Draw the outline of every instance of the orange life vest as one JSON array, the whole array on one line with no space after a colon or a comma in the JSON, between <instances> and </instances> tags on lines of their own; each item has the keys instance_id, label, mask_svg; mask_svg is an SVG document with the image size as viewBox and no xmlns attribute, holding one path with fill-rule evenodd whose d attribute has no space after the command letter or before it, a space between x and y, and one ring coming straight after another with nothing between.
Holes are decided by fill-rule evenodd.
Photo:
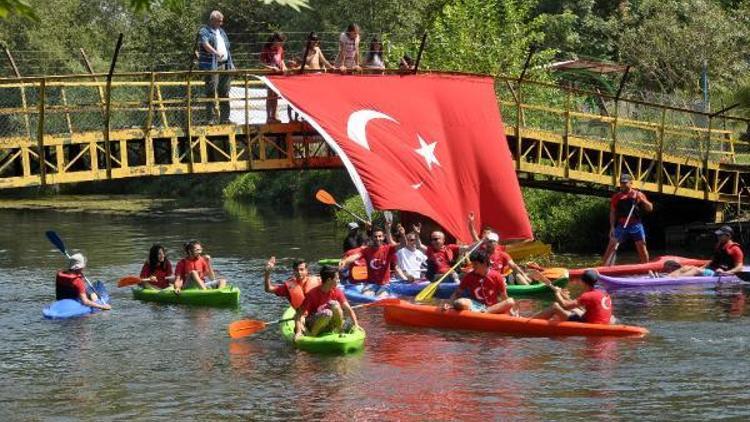
<instances>
[{"instance_id":1,"label":"orange life vest","mask_svg":"<svg viewBox=\"0 0 750 422\"><path fill-rule=\"evenodd\" d=\"M304 284L304 288L293 278L288 279L284 283L289 293L289 300L293 308L298 309L303 303L307 293L314 288L320 285L319 279L315 278L307 277Z\"/></svg>"}]
</instances>

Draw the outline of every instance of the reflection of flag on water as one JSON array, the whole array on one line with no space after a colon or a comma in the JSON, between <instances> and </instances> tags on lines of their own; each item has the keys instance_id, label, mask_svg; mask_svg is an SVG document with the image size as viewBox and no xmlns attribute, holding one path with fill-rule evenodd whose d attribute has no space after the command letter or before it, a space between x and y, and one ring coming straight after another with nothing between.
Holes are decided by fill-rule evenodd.
<instances>
[{"instance_id":1,"label":"reflection of flag on water","mask_svg":"<svg viewBox=\"0 0 750 422\"><path fill-rule=\"evenodd\" d=\"M373 208L412 211L430 217L452 234L463 241L470 241L466 217L470 211L476 212L478 224L491 226L505 238L531 238L532 234L498 110L492 78L462 75L382 75L360 76L324 74L269 77L266 81L306 117L340 156L362 196L369 211Z\"/></svg>"}]
</instances>

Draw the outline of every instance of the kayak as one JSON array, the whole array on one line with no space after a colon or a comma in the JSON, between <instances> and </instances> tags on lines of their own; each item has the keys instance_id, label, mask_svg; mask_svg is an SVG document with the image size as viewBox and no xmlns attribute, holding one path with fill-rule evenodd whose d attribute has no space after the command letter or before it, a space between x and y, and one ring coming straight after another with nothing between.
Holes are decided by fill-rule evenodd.
<instances>
[{"instance_id":1,"label":"kayak","mask_svg":"<svg viewBox=\"0 0 750 422\"><path fill-rule=\"evenodd\" d=\"M397 296L389 292L385 295L381 295L377 297L371 294L369 295L361 293L368 284L346 284L339 287L343 292L349 302L357 304L367 303L371 303L384 298L394 298ZM378 287L373 285L375 291L377 291Z\"/></svg>"},{"instance_id":2,"label":"kayak","mask_svg":"<svg viewBox=\"0 0 750 422\"><path fill-rule=\"evenodd\" d=\"M506 252L515 260L520 260L535 256L545 256L551 254L551 245L550 245L537 240L531 242L519 243L506 246ZM317 261L319 265L328 265L337 266L340 260L339 258L325 258Z\"/></svg>"},{"instance_id":3,"label":"kayak","mask_svg":"<svg viewBox=\"0 0 750 422\"><path fill-rule=\"evenodd\" d=\"M467 311L444 310L435 306L418 305L402 301L396 303L387 303L383 305L385 321L390 324L432 328L484 331L517 336L545 336L549 337L564 336L597 336L620 337L642 337L648 334L648 330L642 327L635 326L553 321Z\"/></svg>"},{"instance_id":4,"label":"kayak","mask_svg":"<svg viewBox=\"0 0 750 422\"><path fill-rule=\"evenodd\" d=\"M389 285L388 292L394 296L415 296L431 283L426 280L422 280L411 283L405 280L393 279ZM507 294L512 297L541 295L550 293L549 287L542 283L536 283L528 285L521 285L513 284L507 285ZM554 282L555 286L564 287L569 280L569 273L567 269L563 268L550 268L544 270L543 274ZM445 281L440 283L434 297L444 299L449 298L459 285L459 282L447 282ZM363 286L363 284L353 284L356 286Z\"/></svg>"},{"instance_id":5,"label":"kayak","mask_svg":"<svg viewBox=\"0 0 750 422\"><path fill-rule=\"evenodd\" d=\"M725 283L740 283L743 281L735 275L725 275L721 276L713 276L709 277L703 276L677 277L670 277L664 276L655 278L646 276L624 277L600 276L598 281L606 286L619 288L630 287L672 286L693 285L715 285Z\"/></svg>"},{"instance_id":6,"label":"kayak","mask_svg":"<svg viewBox=\"0 0 750 422\"><path fill-rule=\"evenodd\" d=\"M650 271L661 271L665 261L670 260L676 261L682 265L688 265L701 266L709 262L706 260L696 259L676 256L661 256L656 259L647 263L628 264L609 266L592 267L588 268L570 269L570 276L575 278L581 276L586 269L594 269L601 275L618 276L642 274L646 274Z\"/></svg>"},{"instance_id":7,"label":"kayak","mask_svg":"<svg viewBox=\"0 0 750 422\"><path fill-rule=\"evenodd\" d=\"M65 319L83 316L101 311L100 309L87 306L74 299L62 299L54 302L44 307L42 311L43 316L48 319ZM99 298L96 303L103 304L108 304L110 300L109 296L104 285L101 281L96 281L93 286Z\"/></svg>"},{"instance_id":8,"label":"kayak","mask_svg":"<svg viewBox=\"0 0 750 422\"><path fill-rule=\"evenodd\" d=\"M174 288L171 286L162 290L149 288L135 287L132 291L135 299L150 302L204 306L225 307L234 307L239 305L239 300L240 290L234 286L229 286L219 289L206 289L206 290L194 288L188 289L183 289L179 295L174 293Z\"/></svg>"},{"instance_id":9,"label":"kayak","mask_svg":"<svg viewBox=\"0 0 750 422\"><path fill-rule=\"evenodd\" d=\"M345 354L356 352L363 349L366 336L365 330L359 328L348 333L324 333L316 337L308 336L303 336L294 342L294 346L301 350L314 353ZM293 342L294 332L294 320L295 311L291 306L282 314L282 319L291 319L282 323L280 328L283 338L290 343Z\"/></svg>"}]
</instances>

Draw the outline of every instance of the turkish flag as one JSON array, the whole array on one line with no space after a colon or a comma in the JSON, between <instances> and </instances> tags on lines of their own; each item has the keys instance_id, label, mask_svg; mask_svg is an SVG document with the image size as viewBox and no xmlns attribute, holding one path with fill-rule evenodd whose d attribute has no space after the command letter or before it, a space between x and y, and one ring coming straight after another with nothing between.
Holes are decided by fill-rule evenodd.
<instances>
[{"instance_id":1,"label":"turkish flag","mask_svg":"<svg viewBox=\"0 0 750 422\"><path fill-rule=\"evenodd\" d=\"M374 208L413 211L431 218L459 240L470 241L467 219L469 212L474 212L479 223L493 228L505 239L532 239L532 233L504 132L495 95L493 78L467 75L429 74L411 75L365 75L307 74L292 76L273 76L263 79L269 86L285 99L318 131L341 158L361 195L369 213Z\"/></svg>"}]
</instances>

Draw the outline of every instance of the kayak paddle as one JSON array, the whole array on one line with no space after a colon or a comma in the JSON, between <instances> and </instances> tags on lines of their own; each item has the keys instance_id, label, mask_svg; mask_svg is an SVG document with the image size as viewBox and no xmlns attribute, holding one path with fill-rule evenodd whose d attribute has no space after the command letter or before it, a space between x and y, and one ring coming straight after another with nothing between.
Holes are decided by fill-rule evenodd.
<instances>
[{"instance_id":1,"label":"kayak paddle","mask_svg":"<svg viewBox=\"0 0 750 422\"><path fill-rule=\"evenodd\" d=\"M422 302L430 300L434 296L437 291L439 284L459 266L464 260L467 257L472 253L483 243L483 239L480 239L464 256L457 260L457 262L445 273L437 280L431 283L419 292L415 299L416 302Z\"/></svg>"},{"instance_id":2,"label":"kayak paddle","mask_svg":"<svg viewBox=\"0 0 750 422\"><path fill-rule=\"evenodd\" d=\"M619 238L615 244L614 249L608 260L604 264L604 266L612 266L615 264L617 251L619 247L620 243ZM634 211L636 203L634 202L630 209L629 213L623 226L624 231L627 227Z\"/></svg>"},{"instance_id":3,"label":"kayak paddle","mask_svg":"<svg viewBox=\"0 0 750 422\"><path fill-rule=\"evenodd\" d=\"M129 275L131 276L126 276L119 279L117 283L117 287L119 288L139 284L141 280L139 276Z\"/></svg>"},{"instance_id":4,"label":"kayak paddle","mask_svg":"<svg viewBox=\"0 0 750 422\"><path fill-rule=\"evenodd\" d=\"M332 205L346 212L364 224L370 224L370 223L339 204L332 195L323 189L319 189L316 193L315 197L319 201L324 204L328 205Z\"/></svg>"},{"instance_id":5,"label":"kayak paddle","mask_svg":"<svg viewBox=\"0 0 750 422\"><path fill-rule=\"evenodd\" d=\"M229 324L228 329L229 336L232 338L242 338L256 333L263 330L269 326L294 320L294 318L286 318L268 322L250 319L246 319L235 321ZM356 309L373 306L383 306L400 302L400 299L391 298L387 298L369 303L352 306L352 309Z\"/></svg>"},{"instance_id":6,"label":"kayak paddle","mask_svg":"<svg viewBox=\"0 0 750 422\"><path fill-rule=\"evenodd\" d=\"M66 258L70 259L70 256L67 250L63 241L55 231L50 230L45 232L45 234L48 239L62 254L66 256ZM94 293L96 291L94 287L90 281L86 276L82 274L84 279Z\"/></svg>"}]
</instances>

